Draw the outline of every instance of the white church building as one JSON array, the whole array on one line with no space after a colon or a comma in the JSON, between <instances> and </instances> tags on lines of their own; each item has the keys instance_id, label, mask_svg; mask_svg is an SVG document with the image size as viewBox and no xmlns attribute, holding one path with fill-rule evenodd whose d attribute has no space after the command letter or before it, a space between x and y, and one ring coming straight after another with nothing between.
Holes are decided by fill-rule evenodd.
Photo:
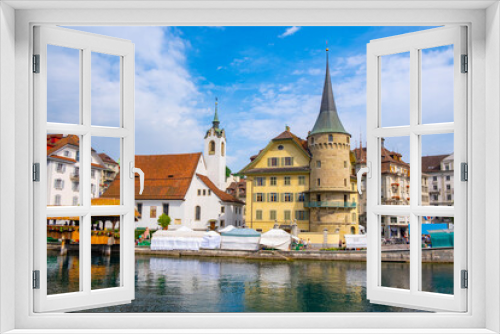
<instances>
[{"instance_id":1,"label":"white church building","mask_svg":"<svg viewBox=\"0 0 500 334\"><path fill-rule=\"evenodd\" d=\"M150 155L136 155L135 165L143 170L145 175L144 190L142 195L138 195L139 185L138 177L136 181L136 207L141 216L136 223L136 227L148 227L152 229L158 229L158 219L162 213L166 213L171 219L170 229L175 229L181 226L186 226L194 230L202 230L213 229L230 225L237 226L244 226L244 202L225 192L227 187L226 174L226 138L224 129L220 129L216 101L215 114L212 127L206 132L204 140L204 152L184 154ZM119 197L119 180L118 177L101 197L112 198Z\"/></svg>"}]
</instances>

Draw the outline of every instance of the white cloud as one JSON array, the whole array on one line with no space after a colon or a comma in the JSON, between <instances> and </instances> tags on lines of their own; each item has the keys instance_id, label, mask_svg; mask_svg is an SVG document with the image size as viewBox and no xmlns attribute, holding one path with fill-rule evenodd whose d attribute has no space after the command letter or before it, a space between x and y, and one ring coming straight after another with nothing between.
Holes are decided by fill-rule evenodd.
<instances>
[{"instance_id":1,"label":"white cloud","mask_svg":"<svg viewBox=\"0 0 500 334\"><path fill-rule=\"evenodd\" d=\"M286 29L285 32L278 36L280 38L282 38L293 35L294 34L300 30L300 27L294 26L291 27Z\"/></svg>"}]
</instances>

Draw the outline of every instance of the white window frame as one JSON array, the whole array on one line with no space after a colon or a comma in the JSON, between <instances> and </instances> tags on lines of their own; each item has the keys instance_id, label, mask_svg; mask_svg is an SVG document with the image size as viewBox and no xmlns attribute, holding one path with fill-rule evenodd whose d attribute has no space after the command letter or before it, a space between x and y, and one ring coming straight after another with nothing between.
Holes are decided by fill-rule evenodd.
<instances>
[{"instance_id":1,"label":"white window frame","mask_svg":"<svg viewBox=\"0 0 500 334\"><path fill-rule=\"evenodd\" d=\"M271 10L263 3L235 4L222 8L214 3L197 4L201 8L194 8L192 4L186 3L187 10L176 7L182 5L166 2L154 5L163 8L147 9L151 2L132 5L146 10L116 8L117 3L106 2L50 3L44 1L32 2L9 1L0 4L0 67L2 71L1 83L0 124L0 213L1 217L0 282L0 315L1 331L29 329L32 334L38 329L61 329L70 333L69 328L136 329L138 323L156 328L194 328L257 328L280 329L285 326L297 329L308 328L310 332L346 332L338 328L351 328L350 333L385 333L389 332L410 333L409 327L437 333L465 332L470 333L487 333L500 331L500 300L499 296L500 248L498 243L499 225L492 221L487 221L486 215L500 217L500 176L498 172L500 137L498 132L500 101L497 93L500 89L499 53L500 49L500 12L497 3L465 1L455 2L416 2L408 1L391 4L383 1L372 1L369 8L364 8L366 3L341 1L326 3L298 1L289 3L275 1ZM32 184L30 180L32 125L31 77L29 69L31 50L31 28L34 23L54 24L54 22L66 25L97 25L105 23L115 25L286 25L407 25L468 24L470 33L470 67L475 72L469 79L470 132L469 151L472 155L469 169L471 182L469 218L475 221L474 233L469 233L472 246L469 250L470 287L468 291L469 311L464 314L445 313L429 314L368 314L364 313L306 314L209 314L33 314L32 309L30 238L32 212L25 209L31 206ZM486 248L490 254L487 267L484 260ZM11 146L11 137L16 137L16 146ZM13 206L16 210L2 210ZM11 6L21 8L17 12ZM101 11L106 7L114 10ZM12 189L17 189L13 198Z\"/></svg>"}]
</instances>

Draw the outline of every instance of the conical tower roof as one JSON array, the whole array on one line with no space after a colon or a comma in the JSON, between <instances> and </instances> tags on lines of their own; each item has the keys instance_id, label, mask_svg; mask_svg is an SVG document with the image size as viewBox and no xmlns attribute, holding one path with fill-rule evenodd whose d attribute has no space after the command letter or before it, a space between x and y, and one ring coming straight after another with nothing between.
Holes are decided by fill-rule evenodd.
<instances>
[{"instance_id":1,"label":"conical tower roof","mask_svg":"<svg viewBox=\"0 0 500 334\"><path fill-rule=\"evenodd\" d=\"M218 98L216 98L215 101L215 112L214 119L212 123L214 128L217 129L219 128L219 124L220 124L218 116Z\"/></svg>"},{"instance_id":2,"label":"conical tower roof","mask_svg":"<svg viewBox=\"0 0 500 334\"><path fill-rule=\"evenodd\" d=\"M310 135L322 133L344 133L350 135L344 128L339 118L334 98L330 74L329 67L328 58L328 54L327 52L326 73L321 103L320 112L317 119L312 131L311 131Z\"/></svg>"}]
</instances>

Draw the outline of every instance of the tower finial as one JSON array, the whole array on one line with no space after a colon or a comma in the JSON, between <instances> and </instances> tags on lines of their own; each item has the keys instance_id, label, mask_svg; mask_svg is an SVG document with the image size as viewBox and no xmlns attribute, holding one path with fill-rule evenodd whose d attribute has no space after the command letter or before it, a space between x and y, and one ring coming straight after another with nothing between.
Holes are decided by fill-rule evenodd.
<instances>
[{"instance_id":1,"label":"tower finial","mask_svg":"<svg viewBox=\"0 0 500 334\"><path fill-rule=\"evenodd\" d=\"M220 124L218 117L218 97L216 97L215 100L215 113L213 123L213 127L216 129L220 128L219 127L219 122Z\"/></svg>"},{"instance_id":2,"label":"tower finial","mask_svg":"<svg viewBox=\"0 0 500 334\"><path fill-rule=\"evenodd\" d=\"M326 52L330 51L329 50L328 46L328 42L326 39Z\"/></svg>"}]
</instances>

